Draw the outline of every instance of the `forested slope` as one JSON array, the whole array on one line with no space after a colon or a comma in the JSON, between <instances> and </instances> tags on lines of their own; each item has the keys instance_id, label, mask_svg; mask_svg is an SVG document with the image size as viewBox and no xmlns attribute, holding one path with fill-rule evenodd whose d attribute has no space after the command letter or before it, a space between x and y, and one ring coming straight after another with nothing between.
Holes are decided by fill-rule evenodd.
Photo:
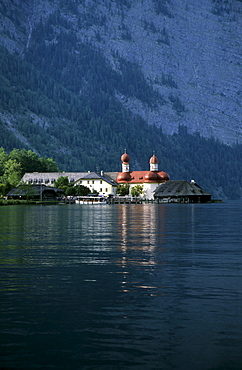
<instances>
[{"instance_id":1,"label":"forested slope","mask_svg":"<svg viewBox=\"0 0 242 370\"><path fill-rule=\"evenodd\" d=\"M217 196L237 198L242 196L241 158L242 154L240 140L241 118L241 105L238 88L241 78L238 73L239 63L236 46L241 14L240 2L206 0L201 7L188 0L184 8L176 1L112 1L107 0L79 2L72 0L21 2L3 0L0 5L1 13L0 42L0 145L10 152L14 147L31 149L41 156L54 158L60 170L75 171L99 170L110 171L119 171L121 167L120 157L126 147L130 156L132 169L149 169L149 157L155 152L160 161L159 168L169 173L172 179L194 179L203 187ZM190 20L190 27L194 28L199 11L202 19L207 15L208 23L220 28L218 21L226 28L219 36L227 43L235 24L236 30L229 54L222 50L220 41L208 51L203 42L204 64L199 65L199 53L193 48L193 62L188 59L186 65L182 50L194 44L194 37L182 44L185 36L184 17ZM222 54L227 57L222 62L220 72L230 65L227 77L215 74L208 62L208 53L213 53L217 56L210 60L214 68ZM199 68L206 68L211 77L199 73ZM189 70L194 67L196 71L188 82ZM180 40L176 23L180 25L182 35ZM221 137L207 136L221 132ZM235 80L226 82L232 74ZM219 45L219 51L212 48Z\"/></svg>"}]
</instances>

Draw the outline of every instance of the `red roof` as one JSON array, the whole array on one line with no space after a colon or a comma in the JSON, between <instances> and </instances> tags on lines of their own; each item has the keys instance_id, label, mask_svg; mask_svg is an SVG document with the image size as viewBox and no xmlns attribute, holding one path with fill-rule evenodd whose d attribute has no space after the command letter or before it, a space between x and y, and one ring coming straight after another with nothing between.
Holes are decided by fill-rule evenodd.
<instances>
[{"instance_id":1,"label":"red roof","mask_svg":"<svg viewBox=\"0 0 242 370\"><path fill-rule=\"evenodd\" d=\"M125 182L130 182L131 180L130 172L119 172L116 179L117 182L122 182L127 183Z\"/></svg>"},{"instance_id":2,"label":"red roof","mask_svg":"<svg viewBox=\"0 0 242 370\"><path fill-rule=\"evenodd\" d=\"M162 183L168 181L170 178L168 174L162 171L152 172L154 171L132 171L128 173L120 172L119 172L116 179L117 183ZM128 176L126 174L130 174L130 180L128 180Z\"/></svg>"}]
</instances>

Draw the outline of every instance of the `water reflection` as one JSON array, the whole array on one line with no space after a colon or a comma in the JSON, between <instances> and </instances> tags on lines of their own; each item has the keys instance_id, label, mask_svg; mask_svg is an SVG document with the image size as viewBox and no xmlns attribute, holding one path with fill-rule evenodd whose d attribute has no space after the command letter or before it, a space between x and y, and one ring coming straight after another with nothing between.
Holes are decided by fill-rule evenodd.
<instances>
[{"instance_id":1,"label":"water reflection","mask_svg":"<svg viewBox=\"0 0 242 370\"><path fill-rule=\"evenodd\" d=\"M107 263L106 258L99 258L103 251L109 251L111 248L110 240L112 236L113 226L110 214L105 207L94 208L94 206L74 206L54 206L50 207L46 206L32 207L13 207L10 212L6 213L7 217L2 217L1 223L2 231L0 240L2 249L4 250L5 258L1 261L9 264L52 265L62 265L86 263Z\"/></svg>"},{"instance_id":2,"label":"water reflection","mask_svg":"<svg viewBox=\"0 0 242 370\"><path fill-rule=\"evenodd\" d=\"M242 207L225 205L121 205L96 207L69 205L71 206L23 207L0 208L0 287L1 291L0 328L1 366L7 368L27 368L136 369L241 369L242 298L241 293L241 254L242 232L240 225Z\"/></svg>"},{"instance_id":3,"label":"water reflection","mask_svg":"<svg viewBox=\"0 0 242 370\"><path fill-rule=\"evenodd\" d=\"M117 225L118 229L121 234L121 248L124 253L130 248L141 251L148 252L152 255L157 244L162 244L162 237L164 237L164 224L165 212L166 208L160 207L151 207L146 204L141 205L133 205L132 207L128 207L124 205L119 205L117 209Z\"/></svg>"},{"instance_id":4,"label":"water reflection","mask_svg":"<svg viewBox=\"0 0 242 370\"><path fill-rule=\"evenodd\" d=\"M144 204L142 205L132 205L130 208L125 205L119 205L117 208L117 226L120 242L119 247L121 252L117 261L117 265L122 267L122 273L121 290L125 293L141 290L146 294L153 295L163 295L165 290L164 286L150 284L144 277L154 272L156 264L162 265L165 261L162 261L162 251L165 241L165 217L166 207L158 206L150 207L150 205ZM137 273L134 282L132 279L132 269L134 268L144 276L139 280L137 280Z\"/></svg>"}]
</instances>

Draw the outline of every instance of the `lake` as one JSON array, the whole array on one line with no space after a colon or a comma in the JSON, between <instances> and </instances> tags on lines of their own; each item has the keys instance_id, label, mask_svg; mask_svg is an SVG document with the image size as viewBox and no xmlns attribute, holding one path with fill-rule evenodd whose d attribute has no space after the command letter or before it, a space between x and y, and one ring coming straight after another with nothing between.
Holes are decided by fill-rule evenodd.
<instances>
[{"instance_id":1,"label":"lake","mask_svg":"<svg viewBox=\"0 0 242 370\"><path fill-rule=\"evenodd\" d=\"M207 204L70 205L0 206L0 369L160 369L202 370L211 369L242 369L242 202Z\"/></svg>"}]
</instances>

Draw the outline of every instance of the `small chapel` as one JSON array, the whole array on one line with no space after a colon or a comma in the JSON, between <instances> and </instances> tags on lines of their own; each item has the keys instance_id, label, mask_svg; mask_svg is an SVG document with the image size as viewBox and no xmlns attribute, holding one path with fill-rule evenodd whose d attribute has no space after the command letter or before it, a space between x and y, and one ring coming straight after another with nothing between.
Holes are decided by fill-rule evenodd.
<instances>
[{"instance_id":1,"label":"small chapel","mask_svg":"<svg viewBox=\"0 0 242 370\"><path fill-rule=\"evenodd\" d=\"M117 184L130 184L130 189L137 185L143 185L143 192L141 195L142 198L149 199L154 199L154 192L160 184L167 182L170 178L168 174L163 171L159 171L158 166L158 159L154 153L149 161L150 167L149 171L130 171L130 164L129 166L130 157L126 152L121 156L122 166L122 172L118 172L116 179Z\"/></svg>"}]
</instances>

